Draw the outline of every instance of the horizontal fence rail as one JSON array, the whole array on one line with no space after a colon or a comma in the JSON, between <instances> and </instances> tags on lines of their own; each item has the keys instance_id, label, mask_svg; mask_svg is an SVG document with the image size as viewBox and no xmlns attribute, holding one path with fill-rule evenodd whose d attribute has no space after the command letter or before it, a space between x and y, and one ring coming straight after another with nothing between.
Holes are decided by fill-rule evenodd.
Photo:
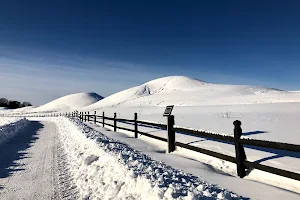
<instances>
[{"instance_id":1,"label":"horizontal fence rail","mask_svg":"<svg viewBox=\"0 0 300 200\"><path fill-rule=\"evenodd\" d=\"M250 146L274 149L293 152L300 152L300 145L277 142L252 139L248 138L243 138L242 136L241 121L234 121L234 136L209 132L188 128L176 126L174 124L174 116L168 116L168 123L166 124L141 120L137 120L137 113L134 114L134 119L117 118L116 112L113 117L107 117L103 111L102 115L92 114L88 112L83 112L73 111L75 112L61 113L57 113L31 114L23 115L11 114L7 115L1 114L0 116L7 117L57 117L59 116L76 117L82 121L93 122L108 126L114 128L114 131L119 130L117 129L133 132L136 139L139 135L148 137L168 143L168 152L173 152L178 147L201 153L207 155L233 163L237 163L237 175L242 178L246 175L246 170L251 169L256 169L289 178L300 181L300 174L281 169L276 168L247 160L243 145ZM175 133L211 139L217 142L224 142L235 145L236 155L235 157L183 143L175 140ZM166 130L169 137L165 138L154 135L138 130L138 127L143 127ZM119 123L125 124L133 126L133 129L116 125ZM107 123L106 120L112 121L114 124Z\"/></svg>"}]
</instances>

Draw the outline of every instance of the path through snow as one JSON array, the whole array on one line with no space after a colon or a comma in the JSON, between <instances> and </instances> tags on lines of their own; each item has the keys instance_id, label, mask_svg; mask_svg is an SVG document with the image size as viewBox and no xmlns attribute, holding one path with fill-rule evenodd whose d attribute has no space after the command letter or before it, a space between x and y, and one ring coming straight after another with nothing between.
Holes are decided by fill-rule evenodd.
<instances>
[{"instance_id":1,"label":"path through snow","mask_svg":"<svg viewBox=\"0 0 300 200\"><path fill-rule=\"evenodd\" d=\"M56 160L57 154L61 151L57 151L57 131L55 123L47 121L30 121L30 124L25 128L15 137L5 144L0 147L0 199L58 199L61 197L59 190L63 191L61 186L58 186L59 180L58 176L60 172L57 168Z\"/></svg>"}]
</instances>

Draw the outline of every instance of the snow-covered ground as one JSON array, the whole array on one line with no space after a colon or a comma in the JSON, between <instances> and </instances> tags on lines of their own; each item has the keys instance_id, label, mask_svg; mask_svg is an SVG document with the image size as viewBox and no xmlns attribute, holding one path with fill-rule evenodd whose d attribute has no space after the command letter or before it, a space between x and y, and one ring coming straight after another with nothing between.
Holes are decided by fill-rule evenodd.
<instances>
[{"instance_id":1,"label":"snow-covered ground","mask_svg":"<svg viewBox=\"0 0 300 200\"><path fill-rule=\"evenodd\" d=\"M95 93L78 93L76 94L68 95L60 98L41 106L30 111L33 112L50 112L57 111L57 112L75 109L90 105L97 102L103 98L99 95Z\"/></svg>"},{"instance_id":2,"label":"snow-covered ground","mask_svg":"<svg viewBox=\"0 0 300 200\"><path fill-rule=\"evenodd\" d=\"M0 117L0 126L2 126L8 124L13 123L20 120L21 119L23 118L20 117Z\"/></svg>"},{"instance_id":3,"label":"snow-covered ground","mask_svg":"<svg viewBox=\"0 0 300 200\"><path fill-rule=\"evenodd\" d=\"M202 178L204 180L215 184L219 187L225 188L235 192L238 194L251 199L285 199L298 199L300 195L286 190L249 180L250 179L241 179L223 172L212 167L204 162L197 161L189 156L197 155L207 159L216 164L219 163L219 166L226 167L229 163L221 160L190 151L186 155L182 154L182 149L170 154L166 153L166 143L142 136L138 139L133 139L133 134L129 132L123 131L116 132L110 131L110 127L103 128L102 125L91 123L86 123L91 127L111 138L118 140L127 144L131 147L147 155L156 160L161 161L173 167Z\"/></svg>"},{"instance_id":4,"label":"snow-covered ground","mask_svg":"<svg viewBox=\"0 0 300 200\"><path fill-rule=\"evenodd\" d=\"M85 199L94 199L98 198L103 199L199 199L207 197L207 199L230 199L241 198L237 195L224 189L217 187L181 170L177 170L151 158L131 148L126 144L110 138L84 125L78 119L71 122L64 118L56 120L61 135L61 139L70 164L70 170L74 177L78 189L80 193L80 198Z\"/></svg>"},{"instance_id":5,"label":"snow-covered ground","mask_svg":"<svg viewBox=\"0 0 300 200\"><path fill-rule=\"evenodd\" d=\"M13 118L1 117L0 120L0 145L4 144L5 143L14 137L18 134L20 130L24 129L28 124L28 120L24 118Z\"/></svg>"},{"instance_id":6,"label":"snow-covered ground","mask_svg":"<svg viewBox=\"0 0 300 200\"><path fill-rule=\"evenodd\" d=\"M253 86L233 85L225 85L208 83L187 77L181 76L172 76L158 79L151 81L139 86L128 89L112 95L83 109L87 110L91 109L91 110L109 106L139 106L164 106L172 104L176 106L193 106L216 105L232 105L247 104L270 103L293 102L300 102L300 92L296 92L284 91L276 89Z\"/></svg>"},{"instance_id":7,"label":"snow-covered ground","mask_svg":"<svg viewBox=\"0 0 300 200\"><path fill-rule=\"evenodd\" d=\"M6 151L0 151L0 160L6 161L0 163L0 199L7 199L21 198L26 199L65 199L179 199L292 199L299 199L298 194L245 179L240 179L217 170L204 162L200 162L178 152L166 154L164 143L160 144L154 141L143 142L144 137L137 139L130 138L122 133L115 133L101 127L93 125L96 131L83 124L79 120L62 117L46 118L29 118L29 125L21 130L19 134L4 145L0 146ZM226 162L220 162L222 166L226 167Z\"/></svg>"},{"instance_id":8,"label":"snow-covered ground","mask_svg":"<svg viewBox=\"0 0 300 200\"><path fill-rule=\"evenodd\" d=\"M21 199L49 199L53 196L54 186L52 174L58 173L54 169L54 153L57 153L54 150L56 140L55 139L56 132L54 123L48 122L30 121L27 126L20 130L17 136L13 138L5 144L0 146L0 199L10 200Z\"/></svg>"},{"instance_id":9,"label":"snow-covered ground","mask_svg":"<svg viewBox=\"0 0 300 200\"><path fill-rule=\"evenodd\" d=\"M300 144L300 132L298 128L297 120L300 116L297 110L300 110L300 103L283 103L279 104L264 104L225 106L181 107L175 107L173 113L175 116L175 124L179 126L201 129L223 134L233 135L233 120L242 120L243 135L247 137L264 140L284 142L294 144ZM274 167L300 173L300 153L284 151L248 146L245 149L248 160L257 162ZM122 118L133 119L133 111L138 113L139 119L166 123L166 119L162 115L164 111L163 107L154 108L148 107L140 108L119 107L103 109L107 116L112 117L115 111L118 117ZM228 155L235 156L235 152L234 145L215 141L205 138L194 137L178 133L176 135L176 141L196 146ZM266 173L257 170L253 170L246 178L283 188L300 193L300 182L290 179ZM232 175L236 175L236 166L231 163L217 161L211 157L204 156L198 153L192 153L187 150L180 149L175 153L180 153L180 155L206 163L219 170ZM161 137L167 138L167 131L143 127L139 127L140 130ZM128 125L121 123L117 125L133 129L133 125Z\"/></svg>"}]
</instances>

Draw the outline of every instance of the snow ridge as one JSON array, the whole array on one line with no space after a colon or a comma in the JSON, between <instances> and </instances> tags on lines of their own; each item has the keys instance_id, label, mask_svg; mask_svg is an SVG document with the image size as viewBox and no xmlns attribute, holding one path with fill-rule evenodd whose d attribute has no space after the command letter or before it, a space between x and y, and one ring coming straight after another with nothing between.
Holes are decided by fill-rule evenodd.
<instances>
[{"instance_id":1,"label":"snow ridge","mask_svg":"<svg viewBox=\"0 0 300 200\"><path fill-rule=\"evenodd\" d=\"M18 120L8 124L1 126L0 127L0 145L4 144L5 143L12 138L16 136L18 132L29 124L29 122L26 118L22 118ZM11 119L14 120L15 120L15 118Z\"/></svg>"},{"instance_id":2,"label":"snow ridge","mask_svg":"<svg viewBox=\"0 0 300 200\"><path fill-rule=\"evenodd\" d=\"M205 182L199 178L168 166L161 162L155 161L149 157L131 148L127 145L116 140L111 139L101 133L94 130L76 119L68 119L63 116L58 119L54 119L58 125L61 140L68 158L70 166L70 170L73 175L80 194L80 198L89 199L93 199L97 198L104 199L240 199L241 197L227 190L219 188L214 185Z\"/></svg>"}]
</instances>

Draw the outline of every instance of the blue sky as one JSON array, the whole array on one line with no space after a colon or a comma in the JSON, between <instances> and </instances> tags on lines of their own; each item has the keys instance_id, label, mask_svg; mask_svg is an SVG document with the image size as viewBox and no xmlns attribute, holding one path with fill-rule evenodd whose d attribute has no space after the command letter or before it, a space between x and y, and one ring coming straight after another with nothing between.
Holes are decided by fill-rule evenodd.
<instances>
[{"instance_id":1,"label":"blue sky","mask_svg":"<svg viewBox=\"0 0 300 200\"><path fill-rule=\"evenodd\" d=\"M0 9L0 96L25 101L30 101L35 104L42 104L61 96L71 93L89 91L105 96L159 77L174 75L184 75L215 83L256 85L291 90L300 90L300 83L299 79L300 71L300 2L296 0L292 1L263 1L216 1L55 1L11 1L1 2Z\"/></svg>"}]
</instances>

